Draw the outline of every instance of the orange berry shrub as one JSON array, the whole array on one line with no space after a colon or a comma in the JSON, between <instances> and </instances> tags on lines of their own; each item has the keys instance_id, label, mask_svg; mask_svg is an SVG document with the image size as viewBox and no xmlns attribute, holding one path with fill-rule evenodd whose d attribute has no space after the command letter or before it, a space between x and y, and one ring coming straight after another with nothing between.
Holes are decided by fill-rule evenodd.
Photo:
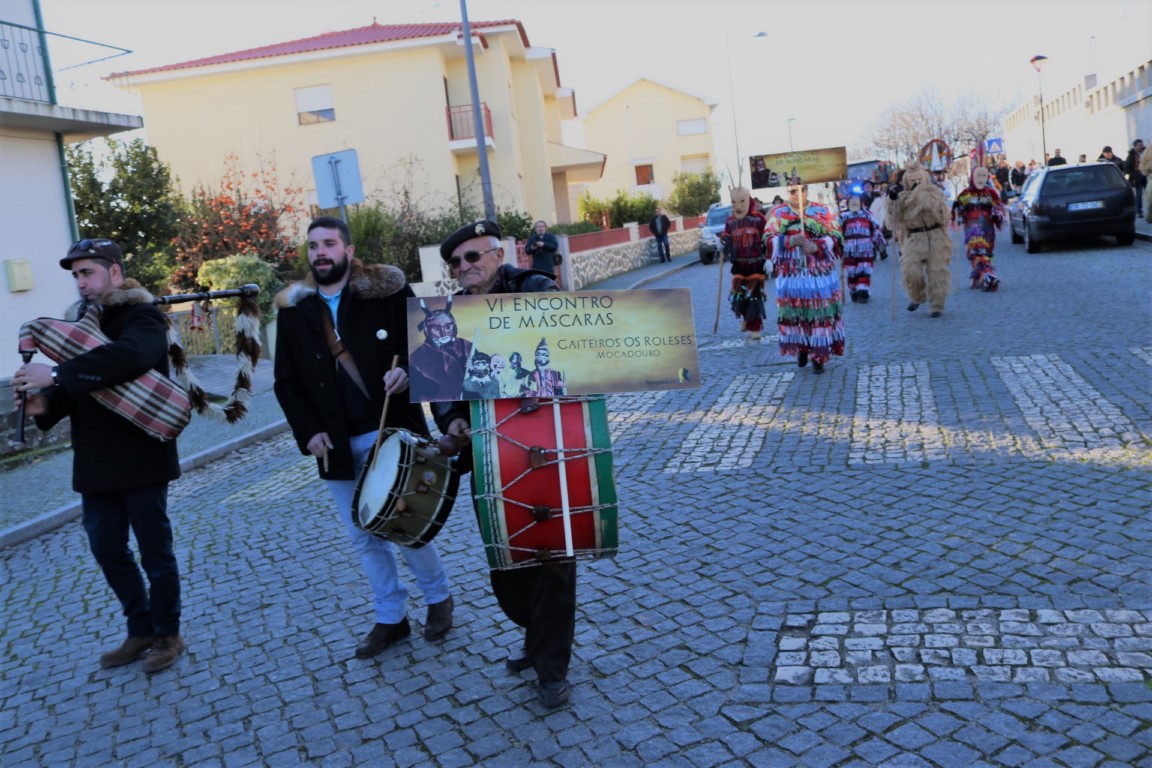
<instances>
[{"instance_id":1,"label":"orange berry shrub","mask_svg":"<svg viewBox=\"0 0 1152 768\"><path fill-rule=\"evenodd\" d=\"M175 243L175 266L171 280L173 287L182 291L202 290L197 275L205 262L241 254L253 254L279 271L287 270L297 254L296 235L301 218L306 212L302 187L290 184L281 186L274 166L261 162L256 171L243 171L236 155L226 156L224 174L214 189L200 185L192 193L187 213L182 217Z\"/></svg>"}]
</instances>

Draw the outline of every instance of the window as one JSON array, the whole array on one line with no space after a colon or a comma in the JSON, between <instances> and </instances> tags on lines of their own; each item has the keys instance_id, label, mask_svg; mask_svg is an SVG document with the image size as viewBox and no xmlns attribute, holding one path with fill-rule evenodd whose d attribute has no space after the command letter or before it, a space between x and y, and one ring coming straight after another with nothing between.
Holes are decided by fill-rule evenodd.
<instances>
[{"instance_id":1,"label":"window","mask_svg":"<svg viewBox=\"0 0 1152 768\"><path fill-rule=\"evenodd\" d=\"M635 166L636 185L640 186L650 185L654 183L654 170L650 163L645 165L639 165Z\"/></svg>"},{"instance_id":2,"label":"window","mask_svg":"<svg viewBox=\"0 0 1152 768\"><path fill-rule=\"evenodd\" d=\"M711 167L709 155L695 155L691 156L681 156L681 170L684 172L697 173L703 173Z\"/></svg>"},{"instance_id":3,"label":"window","mask_svg":"<svg viewBox=\"0 0 1152 768\"><path fill-rule=\"evenodd\" d=\"M677 131L680 136L703 134L707 133L707 126L705 118L697 118L699 119L681 120L677 122Z\"/></svg>"},{"instance_id":4,"label":"window","mask_svg":"<svg viewBox=\"0 0 1152 768\"><path fill-rule=\"evenodd\" d=\"M295 99L299 125L307 125L335 121L335 111L331 85L323 85L295 89Z\"/></svg>"}]
</instances>

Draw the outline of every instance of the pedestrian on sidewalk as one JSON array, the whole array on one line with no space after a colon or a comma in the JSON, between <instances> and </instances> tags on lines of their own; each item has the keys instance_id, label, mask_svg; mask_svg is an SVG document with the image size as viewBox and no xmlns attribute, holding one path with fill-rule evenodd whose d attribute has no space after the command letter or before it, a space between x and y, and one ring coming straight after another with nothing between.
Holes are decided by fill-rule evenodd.
<instances>
[{"instance_id":1,"label":"pedestrian on sidewalk","mask_svg":"<svg viewBox=\"0 0 1152 768\"><path fill-rule=\"evenodd\" d=\"M1123 165L1123 169L1134 189L1137 207L1137 217L1142 218L1144 214L1144 198L1147 185L1147 175L1141 171L1141 160L1144 154L1145 148L1144 142L1140 139L1136 139L1128 153Z\"/></svg>"},{"instance_id":2,"label":"pedestrian on sidewalk","mask_svg":"<svg viewBox=\"0 0 1152 768\"><path fill-rule=\"evenodd\" d=\"M127 636L120 646L99 656L101 667L120 667L144 657L143 670L151 674L171 667L186 648L181 633L181 586L167 506L168 484L181 475L176 441L160 441L92 397L94 391L135 380L152 369L167 375L169 368L166 319L143 286L124 275L123 254L117 243L107 239L84 239L72 245L59 265L73 274L81 298L65 315L75 322L87 312L98 312L100 330L110 341L54 366L27 362L13 376L14 391L27 399L26 411L45 432L65 417L70 417L73 452L73 487L81 496L82 520L92 554L121 605L127 624ZM130 549L129 530L135 537L147 583Z\"/></svg>"},{"instance_id":3,"label":"pedestrian on sidewalk","mask_svg":"<svg viewBox=\"0 0 1152 768\"><path fill-rule=\"evenodd\" d=\"M655 240L659 259L660 262L671 262L669 243L669 239L670 221L668 216L664 214L662 206L657 205L655 209L655 214L649 222L649 228Z\"/></svg>"},{"instance_id":4,"label":"pedestrian on sidewalk","mask_svg":"<svg viewBox=\"0 0 1152 768\"><path fill-rule=\"evenodd\" d=\"M538 678L537 692L539 701L545 708L552 709L565 705L570 700L570 688L567 679L575 633L576 587L576 561L571 558L556 558L526 567L489 571L493 592L506 616L526 631L522 654L507 659L505 668L515 673L534 667ZM532 270L519 269L503 263L499 226L493 221L479 221L456 230L440 246L441 255L461 287L460 294L480 295L549 292L559 290L553 280ZM470 434L471 414L468 402L430 402L431 410L441 434L465 441ZM476 495L476 481L473 473L471 494ZM538 353L537 372L541 362ZM479 259L468 258L478 253Z\"/></svg>"},{"instance_id":5,"label":"pedestrian on sidewalk","mask_svg":"<svg viewBox=\"0 0 1152 768\"><path fill-rule=\"evenodd\" d=\"M542 220L535 223L533 232L526 241L525 250L532 259L532 269L547 273L554 277L556 273L556 268L560 264L559 243L556 237L547 231L547 224Z\"/></svg>"},{"instance_id":6,"label":"pedestrian on sidewalk","mask_svg":"<svg viewBox=\"0 0 1152 768\"><path fill-rule=\"evenodd\" d=\"M375 625L354 649L357 658L371 658L412 633L405 609L409 593L400 580L392 543L357 526L352 506L357 480L376 443L385 399L390 400L384 426L403 429L422 436L429 436L422 408L408 399L407 298L415 296L398 267L382 264L367 266L356 260L348 226L339 218L319 217L308 227L307 254L311 274L283 289L275 298L278 309L274 391L302 454L316 456L317 467L335 502L335 513L357 551L374 596ZM419 547L397 547L421 587L427 611L423 634L426 641L441 641L452 627L453 603L448 580L434 541ZM388 367L396 355L400 365Z\"/></svg>"}]
</instances>

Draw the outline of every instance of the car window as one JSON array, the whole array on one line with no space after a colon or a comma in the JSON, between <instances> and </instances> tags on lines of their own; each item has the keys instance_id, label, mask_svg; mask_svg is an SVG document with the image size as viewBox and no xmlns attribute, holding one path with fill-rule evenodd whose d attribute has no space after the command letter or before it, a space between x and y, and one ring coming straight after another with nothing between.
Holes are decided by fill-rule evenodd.
<instances>
[{"instance_id":1,"label":"car window","mask_svg":"<svg viewBox=\"0 0 1152 768\"><path fill-rule=\"evenodd\" d=\"M1048 195L1109 190L1123 188L1126 182L1114 165L1091 166L1075 167L1057 172L1050 172L1044 186L1044 194Z\"/></svg>"},{"instance_id":2,"label":"car window","mask_svg":"<svg viewBox=\"0 0 1152 768\"><path fill-rule=\"evenodd\" d=\"M716 226L723 225L731 214L731 207L724 207L709 211L706 221L706 226Z\"/></svg>"}]
</instances>

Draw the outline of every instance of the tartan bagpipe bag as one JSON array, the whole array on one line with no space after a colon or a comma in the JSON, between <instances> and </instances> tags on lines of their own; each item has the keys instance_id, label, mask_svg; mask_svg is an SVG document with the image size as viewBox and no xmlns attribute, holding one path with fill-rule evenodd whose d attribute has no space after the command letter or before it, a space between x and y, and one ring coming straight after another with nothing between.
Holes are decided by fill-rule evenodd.
<instances>
[{"instance_id":1,"label":"tartan bagpipe bag","mask_svg":"<svg viewBox=\"0 0 1152 768\"><path fill-rule=\"evenodd\" d=\"M185 389L168 377L153 369L134 380L92 392L92 396L102 405L127 419L151 436L161 441L169 441L178 437L191 419L192 403ZM75 322L49 318L40 318L23 324L19 337L19 351L24 352L40 351L58 364L111 341L99 328L100 308L93 305Z\"/></svg>"}]
</instances>

